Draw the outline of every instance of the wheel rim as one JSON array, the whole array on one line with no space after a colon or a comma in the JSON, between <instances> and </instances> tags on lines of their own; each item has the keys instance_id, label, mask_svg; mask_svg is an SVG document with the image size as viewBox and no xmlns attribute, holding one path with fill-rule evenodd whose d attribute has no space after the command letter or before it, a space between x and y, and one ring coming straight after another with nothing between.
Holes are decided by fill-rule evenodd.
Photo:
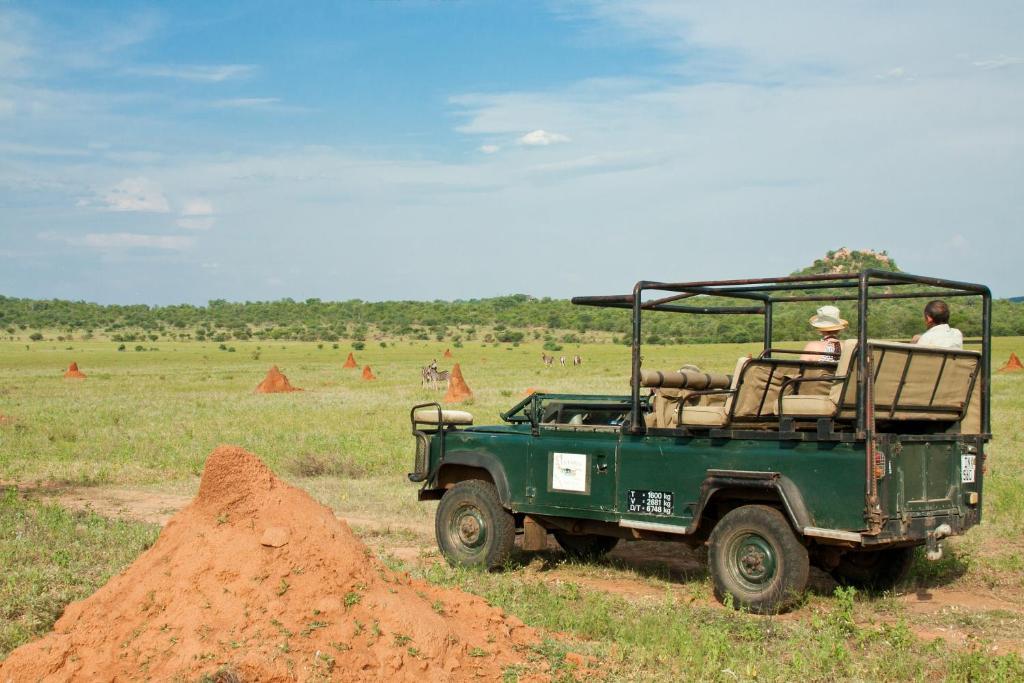
<instances>
[{"instance_id":1,"label":"wheel rim","mask_svg":"<svg viewBox=\"0 0 1024 683\"><path fill-rule=\"evenodd\" d=\"M730 571L736 581L745 588L751 591L761 591L771 584L777 574L777 556L774 547L763 537L755 533L748 532L738 535L730 545L730 550L728 554Z\"/></svg>"},{"instance_id":2,"label":"wheel rim","mask_svg":"<svg viewBox=\"0 0 1024 683\"><path fill-rule=\"evenodd\" d=\"M454 511L449 521L448 530L449 537L452 543L471 551L476 551L485 545L487 538L487 526L481 510L470 504L463 504Z\"/></svg>"}]
</instances>

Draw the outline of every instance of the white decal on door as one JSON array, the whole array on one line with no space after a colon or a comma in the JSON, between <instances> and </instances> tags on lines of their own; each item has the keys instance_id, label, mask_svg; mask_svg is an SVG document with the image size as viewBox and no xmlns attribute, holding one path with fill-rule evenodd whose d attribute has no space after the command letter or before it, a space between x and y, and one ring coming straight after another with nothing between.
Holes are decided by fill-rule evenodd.
<instances>
[{"instance_id":1,"label":"white decal on door","mask_svg":"<svg viewBox=\"0 0 1024 683\"><path fill-rule=\"evenodd\" d=\"M581 454L556 452L552 454L551 489L578 492L587 492L587 454Z\"/></svg>"}]
</instances>

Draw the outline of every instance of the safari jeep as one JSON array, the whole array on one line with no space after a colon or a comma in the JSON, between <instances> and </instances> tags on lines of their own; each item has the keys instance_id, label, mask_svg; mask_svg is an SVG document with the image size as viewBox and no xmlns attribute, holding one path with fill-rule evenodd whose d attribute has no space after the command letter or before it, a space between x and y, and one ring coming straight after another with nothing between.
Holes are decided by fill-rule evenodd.
<instances>
[{"instance_id":1,"label":"safari jeep","mask_svg":"<svg viewBox=\"0 0 1024 683\"><path fill-rule=\"evenodd\" d=\"M963 532L981 521L984 448L990 437L990 356L991 294L985 286L869 269L861 273L682 283L638 282L630 295L573 298L575 304L632 310L632 369L629 395L534 394L500 415L504 424L474 427L472 415L433 403L415 406L410 413L417 447L412 482L422 482L419 500L439 500L435 526L439 549L451 564L496 568L507 560L520 533L524 550L543 549L549 533L572 555L592 558L610 550L621 540L667 540L708 547L709 570L719 599L756 612L776 612L792 606L805 588L811 563L831 573L839 582L884 590L904 577L917 546L926 546L928 558L938 559L943 538ZM738 359L732 375L642 367L642 318L653 313L763 316L764 342L760 354ZM951 350L869 338L871 304L879 300L948 298L955 304L980 296L983 334L979 350ZM772 312L781 305L805 305L809 302L856 302L856 322L838 357L804 360L799 349L773 347Z\"/></svg>"}]
</instances>

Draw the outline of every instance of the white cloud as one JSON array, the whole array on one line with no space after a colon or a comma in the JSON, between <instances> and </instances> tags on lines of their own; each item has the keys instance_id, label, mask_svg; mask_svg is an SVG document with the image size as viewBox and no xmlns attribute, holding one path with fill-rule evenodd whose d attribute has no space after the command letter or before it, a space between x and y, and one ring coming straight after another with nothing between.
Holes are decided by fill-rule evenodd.
<instances>
[{"instance_id":1,"label":"white cloud","mask_svg":"<svg viewBox=\"0 0 1024 683\"><path fill-rule=\"evenodd\" d=\"M175 223L180 227L192 230L207 230L213 227L215 222L214 213L214 209L211 203L205 199L197 198L186 201L180 213L180 217Z\"/></svg>"},{"instance_id":2,"label":"white cloud","mask_svg":"<svg viewBox=\"0 0 1024 683\"><path fill-rule=\"evenodd\" d=\"M72 243L92 248L101 249L146 248L165 250L182 250L190 248L194 245L195 241L194 237L181 236L155 235L121 232L116 233L88 233L83 238L68 240Z\"/></svg>"},{"instance_id":3,"label":"white cloud","mask_svg":"<svg viewBox=\"0 0 1024 683\"><path fill-rule=\"evenodd\" d=\"M180 227L191 230L208 230L213 227L215 220L213 217L195 217L193 218L187 217L177 219L176 224Z\"/></svg>"},{"instance_id":4,"label":"white cloud","mask_svg":"<svg viewBox=\"0 0 1024 683\"><path fill-rule=\"evenodd\" d=\"M232 98L215 100L210 104L217 108L224 108L228 109L235 108L266 108L278 104L281 99L270 97L252 97L248 98Z\"/></svg>"},{"instance_id":5,"label":"white cloud","mask_svg":"<svg viewBox=\"0 0 1024 683\"><path fill-rule=\"evenodd\" d=\"M986 70L995 69L1024 64L1024 58L1020 57L1010 57L1005 56L997 58L971 62L975 66Z\"/></svg>"},{"instance_id":6,"label":"white cloud","mask_svg":"<svg viewBox=\"0 0 1024 683\"><path fill-rule=\"evenodd\" d=\"M903 79L907 77L906 70L902 67L896 67L887 70L883 73L877 74L876 78L880 80L894 79L895 80Z\"/></svg>"},{"instance_id":7,"label":"white cloud","mask_svg":"<svg viewBox=\"0 0 1024 683\"><path fill-rule=\"evenodd\" d=\"M546 146L559 143L569 142L570 138L562 134L550 132L541 129L529 132L518 139L519 144L527 146Z\"/></svg>"},{"instance_id":8,"label":"white cloud","mask_svg":"<svg viewBox=\"0 0 1024 683\"><path fill-rule=\"evenodd\" d=\"M130 75L166 78L196 82L218 83L228 80L250 76L255 70L255 65L239 64L227 64L223 65L157 65L130 67L123 72Z\"/></svg>"},{"instance_id":9,"label":"white cloud","mask_svg":"<svg viewBox=\"0 0 1024 683\"><path fill-rule=\"evenodd\" d=\"M168 201L157 184L143 177L136 177L123 180L99 198L103 208L110 211L125 212L139 212L166 213L170 211ZM93 204L93 201L83 200L78 205L87 206Z\"/></svg>"},{"instance_id":10,"label":"white cloud","mask_svg":"<svg viewBox=\"0 0 1024 683\"><path fill-rule=\"evenodd\" d=\"M492 154L496 153L501 150L500 146L492 144L486 144L480 146L477 150L485 154Z\"/></svg>"},{"instance_id":11,"label":"white cloud","mask_svg":"<svg viewBox=\"0 0 1024 683\"><path fill-rule=\"evenodd\" d=\"M124 232L96 233L88 233L82 236L69 236L51 231L44 231L36 234L37 239L47 242L62 242L69 245L105 250L136 248L147 248L163 250L182 250L191 248L195 243L195 238L188 236L158 235Z\"/></svg>"},{"instance_id":12,"label":"white cloud","mask_svg":"<svg viewBox=\"0 0 1024 683\"><path fill-rule=\"evenodd\" d=\"M214 214L213 206L208 200L202 199L192 199L186 201L180 213L183 216L210 216Z\"/></svg>"}]
</instances>

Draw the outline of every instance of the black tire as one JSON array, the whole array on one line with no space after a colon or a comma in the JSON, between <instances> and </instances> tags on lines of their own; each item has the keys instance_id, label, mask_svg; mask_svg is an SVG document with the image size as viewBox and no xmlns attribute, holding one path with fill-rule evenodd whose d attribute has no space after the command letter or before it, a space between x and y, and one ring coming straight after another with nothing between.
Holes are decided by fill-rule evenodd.
<instances>
[{"instance_id":1,"label":"black tire","mask_svg":"<svg viewBox=\"0 0 1024 683\"><path fill-rule=\"evenodd\" d=\"M592 534L570 534L556 530L553 535L565 552L572 558L584 561L590 561L598 559L614 549L618 542L619 538Z\"/></svg>"},{"instance_id":2,"label":"black tire","mask_svg":"<svg viewBox=\"0 0 1024 683\"><path fill-rule=\"evenodd\" d=\"M789 608L799 601L808 581L809 569L809 558L807 550L797 538L784 515L775 508L759 505L748 505L731 510L714 526L709 541L709 570L713 580L716 597L724 603L727 596L731 596L733 606L761 614L779 613Z\"/></svg>"},{"instance_id":3,"label":"black tire","mask_svg":"<svg viewBox=\"0 0 1024 683\"><path fill-rule=\"evenodd\" d=\"M435 532L439 548L449 564L490 569L500 568L507 561L513 549L515 538L515 524L513 515L502 506L495 486L489 482L478 480L467 480L458 483L446 491L437 509L435 519Z\"/></svg>"},{"instance_id":4,"label":"black tire","mask_svg":"<svg viewBox=\"0 0 1024 683\"><path fill-rule=\"evenodd\" d=\"M838 565L830 572L839 584L879 592L892 589L905 579L914 561L915 547L905 547L870 551L849 552L843 555Z\"/></svg>"}]
</instances>

